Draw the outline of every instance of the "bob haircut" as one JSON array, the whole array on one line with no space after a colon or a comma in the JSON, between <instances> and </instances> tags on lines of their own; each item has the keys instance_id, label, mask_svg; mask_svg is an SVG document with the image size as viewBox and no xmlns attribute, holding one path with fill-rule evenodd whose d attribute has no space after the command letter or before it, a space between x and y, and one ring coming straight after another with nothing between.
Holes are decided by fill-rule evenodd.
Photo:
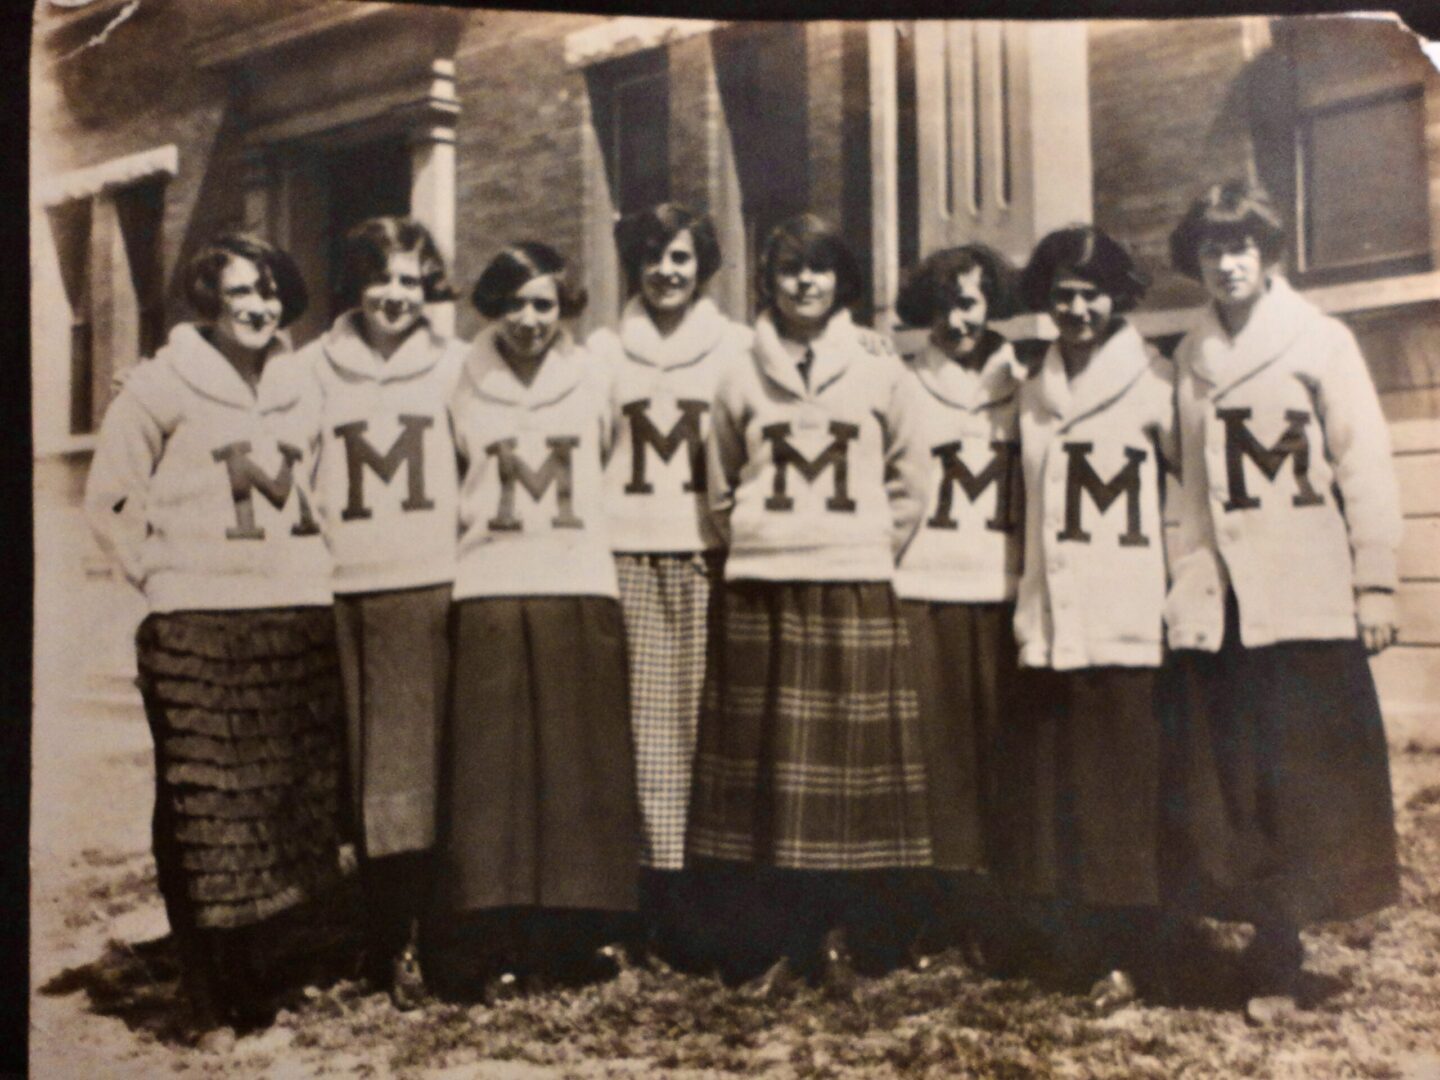
<instances>
[{"instance_id":1,"label":"bob haircut","mask_svg":"<svg viewBox=\"0 0 1440 1080\"><path fill-rule=\"evenodd\" d=\"M280 327L288 326L301 316L308 306L308 292L297 266L287 253L257 237L242 233L225 233L209 241L191 258L184 271L183 286L188 302L202 321L214 321L222 311L220 280L225 267L234 259L243 259L255 265L259 274L262 295L279 297L281 305Z\"/></svg>"},{"instance_id":2,"label":"bob haircut","mask_svg":"<svg viewBox=\"0 0 1440 1080\"><path fill-rule=\"evenodd\" d=\"M1062 274L1072 274L1090 281L1112 298L1116 315L1122 314L1136 307L1148 287L1149 279L1122 244L1104 232L1089 225L1076 225L1051 232L1038 243L1021 275L1019 289L1022 300L1028 310L1042 311L1048 308L1051 287Z\"/></svg>"},{"instance_id":3,"label":"bob haircut","mask_svg":"<svg viewBox=\"0 0 1440 1080\"><path fill-rule=\"evenodd\" d=\"M1253 240L1260 251L1263 263L1268 267L1280 262L1286 242L1286 230L1268 194L1262 187L1237 179L1214 185L1196 199L1169 237L1171 265L1181 274L1196 280L1201 278L1198 255L1201 244L1207 240Z\"/></svg>"},{"instance_id":4,"label":"bob haircut","mask_svg":"<svg viewBox=\"0 0 1440 1080\"><path fill-rule=\"evenodd\" d=\"M783 261L795 260L816 270L836 272L835 300L831 313L851 306L860 299L863 286L862 276L856 257L835 228L818 216L806 213L791 218L776 226L768 236L758 264L756 282L760 309L773 311L775 295L774 281Z\"/></svg>"},{"instance_id":5,"label":"bob haircut","mask_svg":"<svg viewBox=\"0 0 1440 1080\"><path fill-rule=\"evenodd\" d=\"M909 272L896 300L895 312L909 326L929 326L952 305L956 293L955 278L979 268L980 286L987 303L989 320L1007 318L1016 313L1014 290L1014 269L1003 255L988 246L976 243L940 250L932 253Z\"/></svg>"},{"instance_id":6,"label":"bob haircut","mask_svg":"<svg viewBox=\"0 0 1440 1080\"><path fill-rule=\"evenodd\" d=\"M492 320L504 314L508 303L515 293L528 282L542 276L553 276L556 282L561 318L571 318L583 311L588 300L586 289L574 281L572 267L558 251L546 244L533 241L526 241L508 245L493 257L479 276L472 293L472 303L481 315Z\"/></svg>"},{"instance_id":7,"label":"bob haircut","mask_svg":"<svg viewBox=\"0 0 1440 1080\"><path fill-rule=\"evenodd\" d=\"M715 227L710 217L674 203L663 203L625 216L615 225L614 234L627 284L627 296L638 293L645 266L657 261L676 236L688 230L692 237L698 266L697 291L702 290L720 267L721 254Z\"/></svg>"},{"instance_id":8,"label":"bob haircut","mask_svg":"<svg viewBox=\"0 0 1440 1080\"><path fill-rule=\"evenodd\" d=\"M385 277L389 256L399 253L413 253L418 256L424 301L430 303L454 300L455 294L449 283L444 260L429 230L420 222L408 217L382 216L366 220L357 225L346 235L343 262L336 298L342 308L354 307L365 287Z\"/></svg>"}]
</instances>

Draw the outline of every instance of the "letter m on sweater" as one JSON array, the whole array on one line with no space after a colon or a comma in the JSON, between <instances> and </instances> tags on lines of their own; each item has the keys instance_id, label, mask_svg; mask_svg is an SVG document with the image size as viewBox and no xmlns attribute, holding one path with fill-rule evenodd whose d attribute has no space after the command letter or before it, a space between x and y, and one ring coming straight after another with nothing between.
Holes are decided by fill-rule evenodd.
<instances>
[{"instance_id":1,"label":"letter m on sweater","mask_svg":"<svg viewBox=\"0 0 1440 1080\"><path fill-rule=\"evenodd\" d=\"M250 457L252 446L248 441L238 441L212 451L213 461L224 464L227 470L236 516L236 526L225 531L226 539L264 540L266 533L256 523L252 493L258 491L278 511L284 508L293 489L297 499L300 520L290 529L292 536L311 535L320 532L304 493L293 481L293 466L304 457L300 450L288 444L278 443L283 461L275 477L268 476Z\"/></svg>"},{"instance_id":2,"label":"letter m on sweater","mask_svg":"<svg viewBox=\"0 0 1440 1080\"><path fill-rule=\"evenodd\" d=\"M1297 492L1291 500L1295 507L1319 506L1325 502L1323 496L1314 490L1308 476L1310 449L1306 429L1311 417L1309 412L1302 410L1286 410L1287 427L1273 446L1267 449L1257 439L1246 424L1252 413L1251 408L1217 409L1217 416L1226 426L1226 462L1229 497L1224 505L1226 511L1259 508L1261 500L1248 494L1243 458L1249 457L1269 481L1275 481L1288 456L1292 461Z\"/></svg>"},{"instance_id":3,"label":"letter m on sweater","mask_svg":"<svg viewBox=\"0 0 1440 1080\"><path fill-rule=\"evenodd\" d=\"M391 482L402 464L406 466L407 496L400 506L405 511L430 510L436 504L425 495L423 432L433 426L433 417L401 414L398 418L402 431L386 453L381 455L364 437L369 422L361 420L337 426L334 430L335 435L344 440L347 466L347 503L340 516L346 521L370 519L374 513L365 505L363 483L364 468L370 467L386 485Z\"/></svg>"},{"instance_id":4,"label":"letter m on sweater","mask_svg":"<svg viewBox=\"0 0 1440 1080\"><path fill-rule=\"evenodd\" d=\"M762 428L762 435L772 446L774 473L772 494L764 501L768 510L788 511L793 509L794 501L788 494L788 477L790 468L797 470L807 482L814 484L827 469L832 471L833 487L832 494L826 501L826 509L839 512L854 512L857 504L848 494L848 452L850 442L859 436L859 426L833 420L828 427L832 438L828 447L812 460L808 458L789 441L791 426L789 422L772 424Z\"/></svg>"},{"instance_id":5,"label":"letter m on sweater","mask_svg":"<svg viewBox=\"0 0 1440 1080\"><path fill-rule=\"evenodd\" d=\"M501 489L498 513L486 523L492 531L520 531L524 526L515 509L517 483L538 503L553 484L556 490L557 515L551 520L554 528L582 528L584 522L574 513L572 452L581 440L573 436L551 436L545 441L550 451L539 470L533 469L515 453L516 439L511 437L486 446L486 453L497 459Z\"/></svg>"},{"instance_id":6,"label":"letter m on sweater","mask_svg":"<svg viewBox=\"0 0 1440 1080\"><path fill-rule=\"evenodd\" d=\"M953 514L955 488L957 483L972 504L993 484L997 487L994 516L985 522L986 528L994 531L1011 532L1014 526L1011 503L1013 496L1013 474L1018 455L1018 443L998 440L991 442L992 459L978 475L971 472L959 455L963 444L958 440L933 447L932 453L941 463L941 475L935 514L926 522L932 528L954 530L959 526Z\"/></svg>"},{"instance_id":7,"label":"letter m on sweater","mask_svg":"<svg viewBox=\"0 0 1440 1080\"><path fill-rule=\"evenodd\" d=\"M667 434L662 435L648 415L650 399L642 398L628 403L621 408L631 427L632 461L632 476L624 489L627 494L645 495L653 493L655 487L647 480L648 446L667 464L684 443L690 463L690 474L682 489L688 493L704 490L703 441L701 435L701 420L709 406L705 401L683 399L677 402L682 416Z\"/></svg>"},{"instance_id":8,"label":"letter m on sweater","mask_svg":"<svg viewBox=\"0 0 1440 1080\"><path fill-rule=\"evenodd\" d=\"M1082 528L1082 494L1088 494L1102 514L1123 495L1126 502L1127 529L1119 538L1120 546L1148 547L1149 540L1141 530L1141 467L1148 457L1147 451L1131 447L1123 448L1128 463L1108 482L1101 479L1088 460L1094 443L1064 443L1067 459L1065 510L1065 527L1058 535L1058 540L1088 543L1092 535Z\"/></svg>"}]
</instances>

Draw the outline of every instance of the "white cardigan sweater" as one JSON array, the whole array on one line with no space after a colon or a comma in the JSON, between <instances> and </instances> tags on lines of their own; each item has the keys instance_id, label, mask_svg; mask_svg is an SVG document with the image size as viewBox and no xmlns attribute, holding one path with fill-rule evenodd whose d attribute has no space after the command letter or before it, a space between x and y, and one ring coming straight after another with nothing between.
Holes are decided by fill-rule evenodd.
<instances>
[{"instance_id":1,"label":"white cardigan sweater","mask_svg":"<svg viewBox=\"0 0 1440 1080\"><path fill-rule=\"evenodd\" d=\"M1023 666L1065 670L1099 666L1159 666L1162 656L1162 618L1166 583L1161 511L1164 463L1175 461L1173 365L1154 353L1128 323L1113 334L1074 382L1068 381L1058 345L1051 345L1038 372L1021 388L1020 421L1025 493L1025 552L1014 623Z\"/></svg>"},{"instance_id":2,"label":"white cardigan sweater","mask_svg":"<svg viewBox=\"0 0 1440 1080\"><path fill-rule=\"evenodd\" d=\"M1394 590L1402 522L1387 427L1373 384L1352 333L1276 278L1239 335L1231 339L1212 308L1176 352L1184 481L1172 549L1172 580L1166 611L1171 647L1216 651L1222 642L1226 589L1237 595L1242 643L1249 648L1292 640L1347 639L1356 635L1354 589Z\"/></svg>"},{"instance_id":3,"label":"white cardigan sweater","mask_svg":"<svg viewBox=\"0 0 1440 1080\"><path fill-rule=\"evenodd\" d=\"M329 605L332 601L330 560L313 507L312 475L318 418L307 370L278 338L255 391L192 324L180 324L156 357L137 366L105 415L87 481L84 510L100 544L118 563L128 580L143 591L153 612Z\"/></svg>"}]
</instances>

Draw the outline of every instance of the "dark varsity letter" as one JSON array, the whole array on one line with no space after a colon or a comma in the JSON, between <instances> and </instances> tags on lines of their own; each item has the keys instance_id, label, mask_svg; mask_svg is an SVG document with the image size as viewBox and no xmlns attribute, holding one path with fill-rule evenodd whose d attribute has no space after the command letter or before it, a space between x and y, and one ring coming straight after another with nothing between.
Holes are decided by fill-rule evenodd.
<instances>
[{"instance_id":1,"label":"dark varsity letter","mask_svg":"<svg viewBox=\"0 0 1440 1080\"><path fill-rule=\"evenodd\" d=\"M848 495L848 444L859 435L859 426L833 420L829 426L833 441L813 462L788 441L792 426L787 422L772 424L762 428L763 437L771 443L775 469L772 493L765 501L766 509L784 511L793 510L793 498L787 494L788 470L792 465L812 485L826 469L833 469L833 493L826 501L827 510L853 513L857 504Z\"/></svg>"},{"instance_id":2,"label":"dark varsity letter","mask_svg":"<svg viewBox=\"0 0 1440 1080\"><path fill-rule=\"evenodd\" d=\"M225 530L226 539L265 539L265 530L256 525L252 494L257 489L276 510L283 510L293 489L297 498L299 520L291 529L291 534L297 536L311 535L320 532L303 490L293 483L293 465L303 458L302 450L285 443L278 443L283 462L275 478L268 476L250 459L251 445L248 441L238 441L212 451L213 461L224 464L227 470L236 514L236 526Z\"/></svg>"},{"instance_id":3,"label":"dark varsity letter","mask_svg":"<svg viewBox=\"0 0 1440 1080\"><path fill-rule=\"evenodd\" d=\"M497 458L501 491L500 505L496 516L488 521L488 528L498 531L520 531L524 523L515 515L516 483L522 485L534 501L539 501L553 483L556 489L557 515L551 520L554 528L582 528L584 523L573 511L573 484L572 451L581 443L578 437L551 436L545 441L550 450L540 470L532 470L515 452L516 438L507 438L486 446L486 453Z\"/></svg>"},{"instance_id":4,"label":"dark varsity letter","mask_svg":"<svg viewBox=\"0 0 1440 1080\"><path fill-rule=\"evenodd\" d=\"M433 417L401 414L398 418L403 430L383 456L363 437L369 422L362 420L336 426L333 433L344 441L347 467L347 503L341 514L344 521L370 519L374 513L365 505L363 486L363 471L368 465L386 485L391 482L402 463L407 467L407 496L400 506L406 512L433 509L435 503L426 496L425 487L423 435L433 424Z\"/></svg>"},{"instance_id":5,"label":"dark varsity letter","mask_svg":"<svg viewBox=\"0 0 1440 1080\"><path fill-rule=\"evenodd\" d=\"M997 485L995 515L984 523L987 529L1002 532L1014 531L1015 523L1012 511L1015 467L1018 461L1018 443L998 440L990 443L993 455L990 461L978 475L972 473L960 457L962 443L958 440L933 447L932 454L941 461L942 466L936 511L926 523L932 528L953 530L959 528L953 514L955 485L959 485L970 502L974 503L989 486Z\"/></svg>"},{"instance_id":6,"label":"dark varsity letter","mask_svg":"<svg viewBox=\"0 0 1440 1080\"><path fill-rule=\"evenodd\" d=\"M1130 447L1123 448L1128 462L1109 482L1102 481L1087 459L1094 443L1064 443L1068 459L1065 513L1065 528L1058 535L1058 540L1088 543L1092 535L1081 526L1081 492L1088 493L1102 515L1122 494L1126 497L1127 530L1119 538L1120 546L1148 546L1149 540L1141 530L1141 468L1148 455L1146 451Z\"/></svg>"},{"instance_id":7,"label":"dark varsity letter","mask_svg":"<svg viewBox=\"0 0 1440 1080\"><path fill-rule=\"evenodd\" d=\"M1292 459L1294 476L1298 491L1291 499L1294 507L1320 506L1325 502L1323 496L1315 490L1308 477L1309 454L1310 450L1306 428L1311 418L1310 412L1302 410L1287 410L1285 414L1288 425L1273 447L1266 449L1244 423L1253 415L1251 408L1217 409L1217 415L1226 426L1226 462L1229 497L1224 505L1226 511L1259 508L1261 500L1248 494L1243 459L1248 456L1272 483L1277 477L1287 457Z\"/></svg>"},{"instance_id":8,"label":"dark varsity letter","mask_svg":"<svg viewBox=\"0 0 1440 1080\"><path fill-rule=\"evenodd\" d=\"M705 401L682 399L677 402L682 415L669 432L663 436L648 416L649 398L628 402L621 410L630 422L632 450L632 476L624 489L627 494L652 494L655 488L647 479L647 444L664 462L670 462L683 442L690 464L690 475L682 489L688 493L705 491L704 447L701 432L701 420L710 406Z\"/></svg>"}]
</instances>

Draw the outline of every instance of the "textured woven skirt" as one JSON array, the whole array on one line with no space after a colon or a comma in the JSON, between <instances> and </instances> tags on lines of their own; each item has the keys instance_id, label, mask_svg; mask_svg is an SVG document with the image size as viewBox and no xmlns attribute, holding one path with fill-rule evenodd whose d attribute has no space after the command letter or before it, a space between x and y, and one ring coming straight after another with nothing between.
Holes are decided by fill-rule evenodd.
<instances>
[{"instance_id":1,"label":"textured woven skirt","mask_svg":"<svg viewBox=\"0 0 1440 1080\"><path fill-rule=\"evenodd\" d=\"M1284 919L1295 924L1359 916L1398 900L1395 829L1386 740L1369 663L1358 640L1293 642L1249 649L1240 644L1237 611L1231 596L1223 645L1217 653L1177 650L1168 680L1173 722L1167 741L1166 851L1173 903L1192 912L1245 921Z\"/></svg>"},{"instance_id":2,"label":"textured woven skirt","mask_svg":"<svg viewBox=\"0 0 1440 1080\"><path fill-rule=\"evenodd\" d=\"M686 823L692 782L698 717L706 663L706 643L712 587L718 581L719 559L699 553L673 554L621 554L616 556L620 593L628 641L632 720L636 749L636 774L643 829L640 865L663 871L683 868Z\"/></svg>"},{"instance_id":3,"label":"textured woven skirt","mask_svg":"<svg viewBox=\"0 0 1440 1080\"><path fill-rule=\"evenodd\" d=\"M1157 668L1099 667L1068 671L1021 669L1016 682L1017 708L1000 734L996 828L1003 839L995 855L1000 879L1010 890L1033 896L1063 898L1097 906L1153 906L1160 901L1159 855L1161 719L1157 709Z\"/></svg>"},{"instance_id":4,"label":"textured woven skirt","mask_svg":"<svg viewBox=\"0 0 1440 1080\"><path fill-rule=\"evenodd\" d=\"M343 716L333 614L329 607L273 610L158 613L147 616L136 634L140 683L156 754L155 854L160 888L173 918L193 929L229 929L254 924L313 897L333 880L337 867L340 749Z\"/></svg>"},{"instance_id":5,"label":"textured woven skirt","mask_svg":"<svg viewBox=\"0 0 1440 1080\"><path fill-rule=\"evenodd\" d=\"M853 871L930 866L931 852L923 747L904 622L889 583L726 582L712 633L700 727L687 858L750 862L784 869Z\"/></svg>"},{"instance_id":6,"label":"textured woven skirt","mask_svg":"<svg viewBox=\"0 0 1440 1080\"><path fill-rule=\"evenodd\" d=\"M453 913L508 907L541 907L625 911L636 907L639 837L623 619L616 600L591 596L468 598L452 606L454 661L450 712L442 755L439 886L441 903Z\"/></svg>"},{"instance_id":7,"label":"textured woven skirt","mask_svg":"<svg viewBox=\"0 0 1440 1080\"><path fill-rule=\"evenodd\" d=\"M991 866L999 837L994 818L997 787L996 737L1012 715L1018 660L1013 628L1013 603L973 604L906 600L901 603L909 632L924 744L934 865L945 871L985 871Z\"/></svg>"},{"instance_id":8,"label":"textured woven skirt","mask_svg":"<svg viewBox=\"0 0 1440 1080\"><path fill-rule=\"evenodd\" d=\"M444 715L449 675L448 619L451 585L336 596L336 617L347 714L347 769L353 818L364 855L373 858L429 849L434 840L439 736Z\"/></svg>"}]
</instances>

